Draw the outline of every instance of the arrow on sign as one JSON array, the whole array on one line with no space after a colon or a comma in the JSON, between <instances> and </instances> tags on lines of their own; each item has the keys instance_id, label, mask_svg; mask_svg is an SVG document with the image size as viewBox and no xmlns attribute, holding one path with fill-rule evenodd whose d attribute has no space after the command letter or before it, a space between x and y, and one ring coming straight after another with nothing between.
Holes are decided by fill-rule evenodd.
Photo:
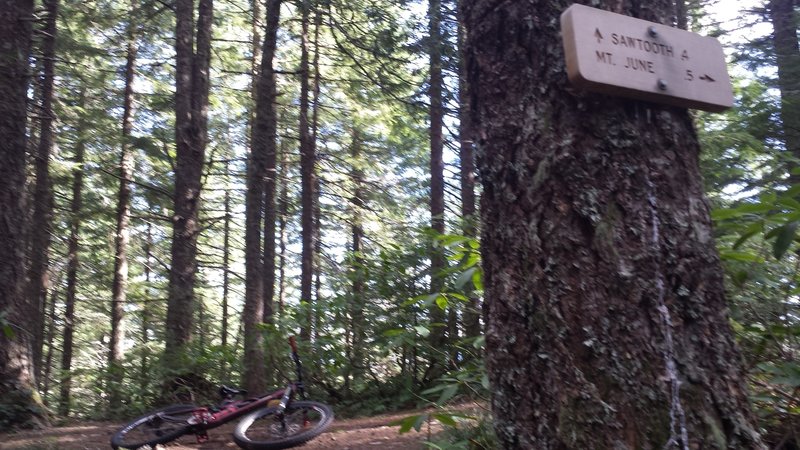
<instances>
[{"instance_id":1,"label":"arrow on sign","mask_svg":"<svg viewBox=\"0 0 800 450\"><path fill-rule=\"evenodd\" d=\"M602 42L603 36L600 31L598 27L593 35L597 38L597 42L600 43Z\"/></svg>"}]
</instances>

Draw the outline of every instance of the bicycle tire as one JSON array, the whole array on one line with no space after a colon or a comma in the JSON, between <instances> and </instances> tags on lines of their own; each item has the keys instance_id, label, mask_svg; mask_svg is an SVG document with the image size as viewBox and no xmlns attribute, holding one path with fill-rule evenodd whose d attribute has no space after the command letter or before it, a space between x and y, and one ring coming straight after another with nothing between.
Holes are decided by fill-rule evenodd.
<instances>
[{"instance_id":1,"label":"bicycle tire","mask_svg":"<svg viewBox=\"0 0 800 450\"><path fill-rule=\"evenodd\" d=\"M115 449L135 450L148 447L153 448L157 445L166 443L174 440L185 434L193 426L187 422L198 407L194 405L174 405L144 415L128 423L115 433L111 439L111 446Z\"/></svg>"},{"instance_id":2,"label":"bicycle tire","mask_svg":"<svg viewBox=\"0 0 800 450\"><path fill-rule=\"evenodd\" d=\"M244 417L236 426L233 437L239 447L249 450L275 450L293 447L304 443L320 435L333 421L333 411L328 405L311 401L294 401L287 406L284 412L284 420L280 419L278 407L263 408ZM302 422L310 420L310 425Z\"/></svg>"}]
</instances>

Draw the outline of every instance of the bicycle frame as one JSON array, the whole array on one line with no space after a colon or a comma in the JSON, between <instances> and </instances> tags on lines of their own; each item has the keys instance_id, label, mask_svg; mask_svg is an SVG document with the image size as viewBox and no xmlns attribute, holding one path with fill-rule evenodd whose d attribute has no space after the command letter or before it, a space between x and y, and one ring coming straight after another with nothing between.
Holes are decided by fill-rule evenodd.
<instances>
[{"instance_id":1,"label":"bicycle frame","mask_svg":"<svg viewBox=\"0 0 800 450\"><path fill-rule=\"evenodd\" d=\"M284 388L263 396L236 401L225 402L213 407L214 411L204 406L193 411L193 418L188 420L192 429L186 434L193 433L197 436L198 444L209 440L206 431L220 426L258 409L269 406L270 402L280 399L279 408L284 411L295 392L299 393L302 399L306 398L302 380L302 366L298 355L296 342L293 336L289 340L292 351L292 358L296 367L297 381L291 383Z\"/></svg>"}]
</instances>

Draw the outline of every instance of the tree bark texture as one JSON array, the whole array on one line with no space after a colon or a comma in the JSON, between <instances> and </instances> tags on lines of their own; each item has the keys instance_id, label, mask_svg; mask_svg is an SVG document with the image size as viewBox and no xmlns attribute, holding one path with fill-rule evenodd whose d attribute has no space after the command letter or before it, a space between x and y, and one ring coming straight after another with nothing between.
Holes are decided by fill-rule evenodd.
<instances>
[{"instance_id":1,"label":"tree bark texture","mask_svg":"<svg viewBox=\"0 0 800 450\"><path fill-rule=\"evenodd\" d=\"M41 112L39 141L34 160L36 178L34 186L32 223L38 225L30 229L31 237L28 296L35 302L36 310L32 311L35 324L32 330L34 338L33 345L33 361L37 378L41 375L44 323L44 307L50 285L49 274L49 254L53 209L52 181L50 175L50 158L55 144L53 131L54 121L53 102L54 98L56 21L58 10L58 0L44 0L44 7L46 14L41 36L42 65L43 69L41 80Z\"/></svg>"},{"instance_id":2,"label":"tree bark texture","mask_svg":"<svg viewBox=\"0 0 800 450\"><path fill-rule=\"evenodd\" d=\"M798 18L795 9L796 0L771 0L767 6L773 29L773 44L776 55L776 63L778 74L778 86L781 93L780 114L782 125L783 139L786 149L794 160L789 166L790 170L800 168L800 44L798 44L797 23ZM791 174L790 181L795 184L800 183L800 174Z\"/></svg>"},{"instance_id":3,"label":"tree bark texture","mask_svg":"<svg viewBox=\"0 0 800 450\"><path fill-rule=\"evenodd\" d=\"M150 351L147 345L149 341L148 334L151 326L149 300L144 298L140 305L141 321L141 339L142 349L139 369L140 389L146 393L149 382L150 358ZM153 254L154 240L152 223L148 221L147 226L146 239L143 248L145 259L144 271L145 285L151 287L152 273L151 264L154 259ZM148 291L152 292L152 288L148 287Z\"/></svg>"},{"instance_id":4,"label":"tree bark texture","mask_svg":"<svg viewBox=\"0 0 800 450\"><path fill-rule=\"evenodd\" d=\"M468 79L482 185L482 248L486 289L484 315L486 322L487 368L492 386L496 433L504 449L763 449L748 402L742 365L729 327L721 265L714 246L708 205L703 196L698 165L699 146L687 110L581 92L567 83L558 16L571 4L566 2L472 0L463 4L467 34ZM595 6L654 22L671 23L673 2L659 1L601 2Z\"/></svg>"},{"instance_id":5,"label":"tree bark texture","mask_svg":"<svg viewBox=\"0 0 800 450\"><path fill-rule=\"evenodd\" d=\"M133 178L134 162L130 141L133 127L134 97L133 85L136 69L135 65L138 51L136 39L136 26L132 19L135 15L135 5L132 5L128 24L126 62L124 76L123 114L121 132L122 136L119 169L119 185L117 201L116 218L114 273L112 287L111 329L108 360L109 380L109 409L113 412L121 406L121 386L124 376L122 361L124 356L122 346L125 336L124 323L123 323L128 281L128 258L127 254L130 237L130 221L131 183Z\"/></svg>"},{"instance_id":6,"label":"tree bark texture","mask_svg":"<svg viewBox=\"0 0 800 450\"><path fill-rule=\"evenodd\" d=\"M245 388L252 392L264 391L266 378L263 335L258 326L268 317L265 311L267 302L271 306L272 298L266 299L265 294L273 295L267 283L274 287L274 209L275 174L277 117L275 111L276 82L273 68L281 1L271 0L267 6L266 29L261 53L262 57L256 92L256 109L250 158L248 166L248 189L246 195L247 214L246 221L246 299L243 319L245 339L245 367L244 380ZM271 233L269 233L270 224L266 217L265 210L270 210L271 220ZM264 244L262 253L262 219L264 223ZM272 192L266 193L268 186Z\"/></svg>"},{"instance_id":7,"label":"tree bark texture","mask_svg":"<svg viewBox=\"0 0 800 450\"><path fill-rule=\"evenodd\" d=\"M300 148L301 184L301 275L300 298L306 305L301 325L300 338L306 342L310 341L313 324L312 290L313 286L314 260L314 218L315 156L309 128L309 57L308 53L309 39L308 35L310 4L310 0L301 0L302 18L300 76L300 102L299 125Z\"/></svg>"},{"instance_id":8,"label":"tree bark texture","mask_svg":"<svg viewBox=\"0 0 800 450\"><path fill-rule=\"evenodd\" d=\"M442 9L441 0L429 0L429 34L428 38L429 64L429 116L430 126L429 130L430 152L430 201L431 227L437 234L443 234L445 229L444 212L444 172L443 151L444 143L443 138L444 116L443 94L442 51L443 40L441 27ZM443 286L441 274L447 263L443 251L439 246L433 245L431 249L431 292L441 292ZM444 348L445 340L445 328L441 326L433 326L430 333L430 343L435 352L439 352ZM435 302L430 309L430 319L432 323L445 324L445 312ZM431 361L433 365L442 365L441 356L436 353Z\"/></svg>"},{"instance_id":9,"label":"tree bark texture","mask_svg":"<svg viewBox=\"0 0 800 450\"><path fill-rule=\"evenodd\" d=\"M176 159L173 228L165 355L167 364L172 365L179 363L178 355L185 349L192 336L194 297L197 262L197 242L200 229L198 218L200 200L202 169L204 164L207 135L207 119L211 38L211 25L213 14L213 0L200 0L198 10L196 49L194 45L194 9L192 0L177 0L175 4L176 16L176 89L175 99L177 155Z\"/></svg>"},{"instance_id":10,"label":"tree bark texture","mask_svg":"<svg viewBox=\"0 0 800 450\"><path fill-rule=\"evenodd\" d=\"M62 353L58 411L60 416L68 417L71 406L71 392L72 376L71 372L74 342L75 318L75 306L77 298L77 275L80 264L79 256L83 182L84 158L86 143L82 136L76 143L75 148L73 176L72 195L70 210L71 219L67 263L67 286L65 304ZM77 131L83 134L86 130L87 124L81 117ZM85 108L85 91L81 91L80 96L80 107Z\"/></svg>"},{"instance_id":11,"label":"tree bark texture","mask_svg":"<svg viewBox=\"0 0 800 450\"><path fill-rule=\"evenodd\" d=\"M365 319L364 312L366 301L366 265L362 245L364 238L364 231L363 220L366 193L364 185L365 177L363 167L364 163L362 153L363 138L359 129L354 124L350 153L352 164L351 175L353 186L353 196L351 201L352 271L352 298L349 307L350 311L351 325L349 330L352 334L350 361L346 378L351 374L355 380L362 377L366 368L365 337Z\"/></svg>"},{"instance_id":12,"label":"tree bark texture","mask_svg":"<svg viewBox=\"0 0 800 450\"><path fill-rule=\"evenodd\" d=\"M466 80L467 75L465 53L465 31L463 25L463 20L459 9L458 16L458 32L459 82L458 96L459 112L459 146L461 199L462 231L466 237L476 238L478 221L475 192L475 167L473 141L470 125L470 107L467 92L468 88ZM467 337L477 337L481 334L479 297L471 289L467 292L469 302L464 314L464 332Z\"/></svg>"},{"instance_id":13,"label":"tree bark texture","mask_svg":"<svg viewBox=\"0 0 800 450\"><path fill-rule=\"evenodd\" d=\"M314 177L313 200L314 209L313 210L314 224L312 240L314 244L313 256L314 278L314 306L311 310L313 315L313 340L317 341L322 329L324 310L323 311L321 266L322 250L322 236L321 185L322 178L315 173ZM313 78L312 87L312 109L310 129L310 146L316 162L317 155L318 135L319 122L321 78L319 60L320 55L319 36L322 18L321 9L315 6L314 21L314 36L313 40L314 54L312 61Z\"/></svg>"},{"instance_id":14,"label":"tree bark texture","mask_svg":"<svg viewBox=\"0 0 800 450\"><path fill-rule=\"evenodd\" d=\"M232 218L231 211L230 190L226 190L224 198L224 207L225 215L223 233L223 256L222 267L223 273L222 296L221 339L221 347L227 351L228 347L229 321L229 305L230 283L230 252L231 220ZM219 378L224 383L230 382L227 370L227 359L222 359ZM229 175L229 169L226 165L226 180Z\"/></svg>"},{"instance_id":15,"label":"tree bark texture","mask_svg":"<svg viewBox=\"0 0 800 450\"><path fill-rule=\"evenodd\" d=\"M277 113L276 109L277 83L275 75L274 60L277 44L277 33L280 21L280 10L283 0L270 0L267 4L266 24L260 74L258 113L264 120L257 124L258 128L258 145L263 146L265 154L266 172L264 190L264 236L263 253L264 287L264 308L263 321L267 323L273 322L276 273L276 229L277 155Z\"/></svg>"},{"instance_id":16,"label":"tree bark texture","mask_svg":"<svg viewBox=\"0 0 800 450\"><path fill-rule=\"evenodd\" d=\"M282 317L285 297L286 295L286 270L288 257L287 252L287 219L289 212L288 171L288 158L286 146L286 141L282 139L280 153L280 170L279 174L280 188L277 201L278 215L278 237L279 241L278 256L278 279L277 306L278 318Z\"/></svg>"},{"instance_id":17,"label":"tree bark texture","mask_svg":"<svg viewBox=\"0 0 800 450\"><path fill-rule=\"evenodd\" d=\"M54 345L56 330L57 325L55 321L57 300L60 294L58 287L60 284L60 280L56 280L54 284L55 288L50 290L50 299L46 306L45 327L45 333L44 346L46 350L43 361L41 386L40 392L45 393L49 393L52 377ZM43 402L45 406L50 406L47 397L43 397ZM59 279L61 274L59 272Z\"/></svg>"},{"instance_id":18,"label":"tree bark texture","mask_svg":"<svg viewBox=\"0 0 800 450\"><path fill-rule=\"evenodd\" d=\"M1 0L0 5L0 64L0 131L0 191L0 258L0 312L3 316L0 322L0 429L42 424L43 410L36 391L33 363L33 330L36 325L34 318L37 306L31 298L25 296L24 249L24 235L25 215L23 194L25 190L26 170L26 104L28 84L28 59L30 52L34 1L30 0Z\"/></svg>"}]
</instances>

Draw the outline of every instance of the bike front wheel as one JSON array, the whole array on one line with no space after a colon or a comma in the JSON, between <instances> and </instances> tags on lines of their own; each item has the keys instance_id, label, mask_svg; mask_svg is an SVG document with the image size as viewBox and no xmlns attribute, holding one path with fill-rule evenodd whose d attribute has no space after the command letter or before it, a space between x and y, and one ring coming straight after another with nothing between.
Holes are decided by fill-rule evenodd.
<instances>
[{"instance_id":1,"label":"bike front wheel","mask_svg":"<svg viewBox=\"0 0 800 450\"><path fill-rule=\"evenodd\" d=\"M282 413L279 408L264 408L256 411L244 417L238 424L234 432L234 440L239 447L250 450L271 450L289 448L302 444L322 433L333 422L333 410L328 406L314 401L296 401L290 403Z\"/></svg>"},{"instance_id":2,"label":"bike front wheel","mask_svg":"<svg viewBox=\"0 0 800 450\"><path fill-rule=\"evenodd\" d=\"M198 407L194 405L174 405L142 416L129 423L114 434L111 440L111 446L115 449L122 449L131 450L151 448L174 440L187 433L191 427L189 419L193 417L193 413Z\"/></svg>"}]
</instances>

